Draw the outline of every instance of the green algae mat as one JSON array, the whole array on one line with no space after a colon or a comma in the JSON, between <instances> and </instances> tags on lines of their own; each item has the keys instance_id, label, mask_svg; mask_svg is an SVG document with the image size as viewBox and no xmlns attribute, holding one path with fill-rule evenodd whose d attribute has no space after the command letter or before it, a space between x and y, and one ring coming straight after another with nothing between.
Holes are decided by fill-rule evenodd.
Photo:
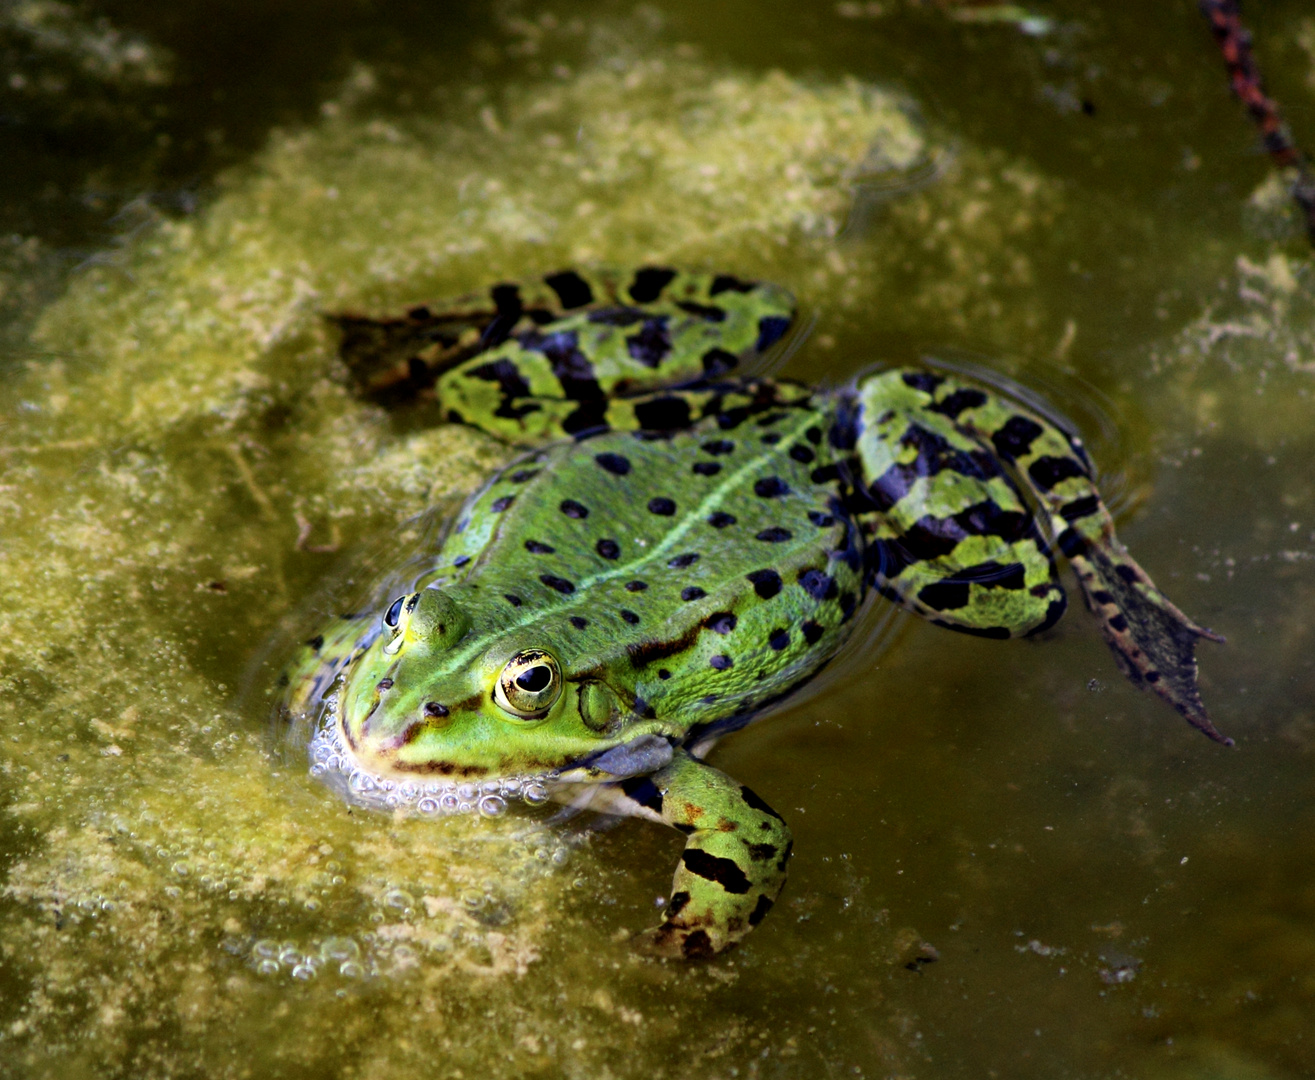
<instances>
[{"instance_id":1,"label":"green algae mat","mask_svg":"<svg viewBox=\"0 0 1315 1080\"><path fill-rule=\"evenodd\" d=\"M1315 1073L1315 783L1315 483L1315 268L1282 191L1227 90L1194 3L1137 13L1116 5L695 5L675 1L634 10L605 4L515 5L447 20L441 14L306 5L302 23L209 5L173 19L131 6L15 5L0 17L0 42L13 62L5 107L26 133L111 133L64 147L64 173L28 160L16 171L0 259L0 1077L1298 1077ZM654 260L781 282L798 295L803 316L780 373L826 383L925 357L1008 376L1070 417L1091 447L1126 543L1180 606L1230 640L1201 648L1203 693L1234 751L1214 746L1122 679L1082 610L1036 642L979 641L880 613L818 690L720 746L711 759L789 816L797 844L786 894L742 947L701 965L662 964L636 956L627 938L654 920L681 838L643 823L554 822L546 808L429 820L350 807L310 777L304 749L270 722L280 664L330 613L348 610L511 452L488 436L360 399L339 357L334 312L385 313L566 265L631 266ZM1293 2L1256 14L1273 84L1299 124L1315 93L1315 23ZM206 16L233 74L199 65Z\"/></svg>"}]
</instances>

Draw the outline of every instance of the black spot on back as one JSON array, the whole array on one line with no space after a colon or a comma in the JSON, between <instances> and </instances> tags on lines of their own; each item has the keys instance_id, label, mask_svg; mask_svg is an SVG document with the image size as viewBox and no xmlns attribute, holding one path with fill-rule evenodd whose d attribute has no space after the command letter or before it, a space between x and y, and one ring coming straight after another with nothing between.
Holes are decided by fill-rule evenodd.
<instances>
[{"instance_id":1,"label":"black spot on back","mask_svg":"<svg viewBox=\"0 0 1315 1080\"><path fill-rule=\"evenodd\" d=\"M756 533L756 539L763 542L774 543L786 542L792 539L792 533L787 529L778 526L774 526Z\"/></svg>"},{"instance_id":2,"label":"black spot on back","mask_svg":"<svg viewBox=\"0 0 1315 1080\"><path fill-rule=\"evenodd\" d=\"M726 373L734 369L738 364L738 357L726 350L718 347L708 349L702 356L701 365L706 376L715 377Z\"/></svg>"},{"instance_id":3,"label":"black spot on back","mask_svg":"<svg viewBox=\"0 0 1315 1080\"><path fill-rule=\"evenodd\" d=\"M765 568L748 573L745 577L754 585L755 591L760 598L768 599L778 594L782 586L782 582L778 572L769 568Z\"/></svg>"},{"instance_id":4,"label":"black spot on back","mask_svg":"<svg viewBox=\"0 0 1315 1080\"><path fill-rule=\"evenodd\" d=\"M905 372L902 376L902 381L910 388L926 393L931 394L944 382L944 378L929 372Z\"/></svg>"},{"instance_id":5,"label":"black spot on back","mask_svg":"<svg viewBox=\"0 0 1315 1080\"><path fill-rule=\"evenodd\" d=\"M626 583L624 588L631 593L645 591L648 587L647 583L639 580L633 580Z\"/></svg>"},{"instance_id":6,"label":"black spot on back","mask_svg":"<svg viewBox=\"0 0 1315 1080\"><path fill-rule=\"evenodd\" d=\"M823 636L824 630L819 624L811 620L807 620L801 626L801 630L807 643L811 645L816 643Z\"/></svg>"},{"instance_id":7,"label":"black spot on back","mask_svg":"<svg viewBox=\"0 0 1315 1080\"><path fill-rule=\"evenodd\" d=\"M709 477L717 475L722 470L722 465L717 462L697 461L691 467L693 474Z\"/></svg>"},{"instance_id":8,"label":"black spot on back","mask_svg":"<svg viewBox=\"0 0 1315 1080\"><path fill-rule=\"evenodd\" d=\"M776 628L771 631L768 641L770 647L775 651L781 651L787 648L790 643L790 636L788 630L784 628Z\"/></svg>"},{"instance_id":9,"label":"black spot on back","mask_svg":"<svg viewBox=\"0 0 1315 1080\"><path fill-rule=\"evenodd\" d=\"M790 489L779 477L773 476L755 481L754 490L756 495L762 498L774 498L783 496L789 493Z\"/></svg>"},{"instance_id":10,"label":"black spot on back","mask_svg":"<svg viewBox=\"0 0 1315 1080\"><path fill-rule=\"evenodd\" d=\"M713 527L719 529L735 524L737 520L733 515L721 511L717 511L710 515L707 522Z\"/></svg>"},{"instance_id":11,"label":"black spot on back","mask_svg":"<svg viewBox=\"0 0 1315 1080\"><path fill-rule=\"evenodd\" d=\"M704 590L696 586L690 586L682 589L680 596L683 601L690 602L703 598L707 595Z\"/></svg>"},{"instance_id":12,"label":"black spot on back","mask_svg":"<svg viewBox=\"0 0 1315 1080\"><path fill-rule=\"evenodd\" d=\"M686 312L709 322L718 323L723 322L727 315L723 308L713 305L705 305L686 300L677 301L676 306Z\"/></svg>"},{"instance_id":13,"label":"black spot on back","mask_svg":"<svg viewBox=\"0 0 1315 1080\"><path fill-rule=\"evenodd\" d=\"M711 613L703 621L703 626L719 634L725 635L733 631L737 625L738 619L734 613L726 611Z\"/></svg>"},{"instance_id":14,"label":"black spot on back","mask_svg":"<svg viewBox=\"0 0 1315 1080\"><path fill-rule=\"evenodd\" d=\"M631 625L635 625L639 623L640 617L634 612L628 609L621 609L620 614L624 621Z\"/></svg>"},{"instance_id":15,"label":"black spot on back","mask_svg":"<svg viewBox=\"0 0 1315 1080\"><path fill-rule=\"evenodd\" d=\"M578 630L584 630L588 625L588 620L580 616L570 616L569 621L574 628Z\"/></svg>"},{"instance_id":16,"label":"black spot on back","mask_svg":"<svg viewBox=\"0 0 1315 1080\"><path fill-rule=\"evenodd\" d=\"M514 607L518 607L522 605L523 601L518 595L507 593L509 594L504 594L504 599Z\"/></svg>"},{"instance_id":17,"label":"black spot on back","mask_svg":"<svg viewBox=\"0 0 1315 1080\"><path fill-rule=\"evenodd\" d=\"M547 544L534 540L527 540L524 545L525 549L532 554L551 554L555 553L555 548Z\"/></svg>"},{"instance_id":18,"label":"black spot on back","mask_svg":"<svg viewBox=\"0 0 1315 1080\"><path fill-rule=\"evenodd\" d=\"M714 669L720 671L729 669L734 666L732 658L724 654L716 654L709 658L709 665Z\"/></svg>"},{"instance_id":19,"label":"black spot on back","mask_svg":"<svg viewBox=\"0 0 1315 1080\"><path fill-rule=\"evenodd\" d=\"M1033 461L1028 468L1028 475L1041 491L1047 492L1063 480L1076 477L1086 477L1086 471L1075 458L1045 456Z\"/></svg>"},{"instance_id":20,"label":"black spot on back","mask_svg":"<svg viewBox=\"0 0 1315 1080\"><path fill-rule=\"evenodd\" d=\"M602 538L596 544L596 551L603 558L611 560L617 559L620 554L620 549L619 545L615 540L608 538Z\"/></svg>"},{"instance_id":21,"label":"black spot on back","mask_svg":"<svg viewBox=\"0 0 1315 1080\"><path fill-rule=\"evenodd\" d=\"M717 456L733 453L736 445L733 441L725 439L709 440L701 444L701 449L710 455Z\"/></svg>"},{"instance_id":22,"label":"black spot on back","mask_svg":"<svg viewBox=\"0 0 1315 1080\"><path fill-rule=\"evenodd\" d=\"M975 408L984 404L987 400L986 394L979 390L970 388L961 388L954 391L944 399L931 405L930 411L939 413L956 420L960 413L970 408Z\"/></svg>"},{"instance_id":23,"label":"black spot on back","mask_svg":"<svg viewBox=\"0 0 1315 1080\"><path fill-rule=\"evenodd\" d=\"M815 458L815 454L813 450L808 447L801 444L796 444L790 448L789 455L792 459L802 464L810 464Z\"/></svg>"},{"instance_id":24,"label":"black spot on back","mask_svg":"<svg viewBox=\"0 0 1315 1080\"><path fill-rule=\"evenodd\" d=\"M990 437L998 454L1007 461L1012 461L1029 453L1032 442L1043 432L1042 427L1030 419L1016 414L1008 420L1004 426Z\"/></svg>"},{"instance_id":25,"label":"black spot on back","mask_svg":"<svg viewBox=\"0 0 1315 1080\"><path fill-rule=\"evenodd\" d=\"M514 502L515 496L510 495L500 497L492 502L490 506L491 511L496 512L503 512Z\"/></svg>"},{"instance_id":26,"label":"black spot on back","mask_svg":"<svg viewBox=\"0 0 1315 1080\"><path fill-rule=\"evenodd\" d=\"M687 567L691 565L699 559L699 553L693 552L688 552L674 557L668 561L667 566L673 569L679 569Z\"/></svg>"},{"instance_id":27,"label":"black spot on back","mask_svg":"<svg viewBox=\"0 0 1315 1080\"><path fill-rule=\"evenodd\" d=\"M834 599L837 594L837 586L834 578L816 569L805 569L799 573L798 578L799 583L811 597L819 602Z\"/></svg>"},{"instance_id":28,"label":"black spot on back","mask_svg":"<svg viewBox=\"0 0 1315 1080\"><path fill-rule=\"evenodd\" d=\"M538 577L542 583L548 587L562 594L569 595L575 591L575 587L573 583L568 580L549 574L542 574Z\"/></svg>"},{"instance_id":29,"label":"black spot on back","mask_svg":"<svg viewBox=\"0 0 1315 1080\"><path fill-rule=\"evenodd\" d=\"M629 474L632 467L630 461L620 454L607 452L597 454L594 459L604 470L614 475L621 476Z\"/></svg>"},{"instance_id":30,"label":"black spot on back","mask_svg":"<svg viewBox=\"0 0 1315 1080\"><path fill-rule=\"evenodd\" d=\"M563 514L573 519L582 520L588 517L588 509L582 504L575 500L569 499L565 499L560 504L560 509Z\"/></svg>"},{"instance_id":31,"label":"black spot on back","mask_svg":"<svg viewBox=\"0 0 1315 1080\"><path fill-rule=\"evenodd\" d=\"M655 497L650 499L647 505L647 509L652 513L659 516L671 516L675 514L676 510L676 503L672 499L665 497Z\"/></svg>"}]
</instances>

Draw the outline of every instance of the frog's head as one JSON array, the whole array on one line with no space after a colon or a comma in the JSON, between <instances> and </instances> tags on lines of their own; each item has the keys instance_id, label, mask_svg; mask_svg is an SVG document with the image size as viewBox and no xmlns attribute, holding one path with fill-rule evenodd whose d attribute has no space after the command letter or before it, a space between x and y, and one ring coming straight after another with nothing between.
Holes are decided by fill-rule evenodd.
<instances>
[{"instance_id":1,"label":"frog's head","mask_svg":"<svg viewBox=\"0 0 1315 1080\"><path fill-rule=\"evenodd\" d=\"M632 736L620 698L597 665L587 672L576 671L531 627L479 629L458 596L434 586L395 599L382 616L382 633L349 668L338 695L340 735L360 766L372 774L416 781L464 781L547 773L587 760Z\"/></svg>"}]
</instances>

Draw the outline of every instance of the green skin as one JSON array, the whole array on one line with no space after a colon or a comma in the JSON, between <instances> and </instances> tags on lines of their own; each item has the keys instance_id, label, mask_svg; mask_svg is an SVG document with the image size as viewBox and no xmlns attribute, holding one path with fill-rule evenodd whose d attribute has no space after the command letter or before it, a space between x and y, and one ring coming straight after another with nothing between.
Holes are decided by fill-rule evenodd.
<instances>
[{"instance_id":1,"label":"green skin","mask_svg":"<svg viewBox=\"0 0 1315 1080\"><path fill-rule=\"evenodd\" d=\"M793 297L776 286L647 268L631 274L564 273L387 321L345 315L343 354L365 392L383 400L434 394L445 416L533 449L470 498L419 580L381 614L343 618L314 639L289 679L288 711L326 726L356 770L386 781L445 785L536 777L553 798L666 823L686 834L686 844L661 925L640 936L641 947L660 956L709 956L736 942L761 921L783 888L792 843L788 826L761 798L702 761L715 742L812 678L842 646L870 590L944 627L1000 639L1030 634L1054 624L1066 605L1050 547L1066 555L1126 674L1165 697L1195 726L1219 741L1197 694L1194 642L1210 635L1172 606L1118 543L1079 439L994 390L939 373L905 369L880 372L836 391L732 374L735 365L765 353L784 335L794 315Z\"/></svg>"}]
</instances>

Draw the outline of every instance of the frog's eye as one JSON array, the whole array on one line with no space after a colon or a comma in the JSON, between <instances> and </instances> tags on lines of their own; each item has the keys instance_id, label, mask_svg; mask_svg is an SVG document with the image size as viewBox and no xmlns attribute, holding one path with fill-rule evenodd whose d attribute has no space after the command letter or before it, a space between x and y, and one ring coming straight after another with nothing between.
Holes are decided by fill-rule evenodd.
<instances>
[{"instance_id":1,"label":"frog's eye","mask_svg":"<svg viewBox=\"0 0 1315 1080\"><path fill-rule=\"evenodd\" d=\"M402 606L406 598L405 596L400 596L394 601L387 610L383 618L384 624L390 628L396 628L398 625Z\"/></svg>"},{"instance_id":2,"label":"frog's eye","mask_svg":"<svg viewBox=\"0 0 1315 1080\"><path fill-rule=\"evenodd\" d=\"M517 653L505 666L499 676L494 689L494 700L501 709L519 719L538 719L545 715L561 694L562 682L560 668L555 658L549 653L534 648Z\"/></svg>"}]
</instances>

